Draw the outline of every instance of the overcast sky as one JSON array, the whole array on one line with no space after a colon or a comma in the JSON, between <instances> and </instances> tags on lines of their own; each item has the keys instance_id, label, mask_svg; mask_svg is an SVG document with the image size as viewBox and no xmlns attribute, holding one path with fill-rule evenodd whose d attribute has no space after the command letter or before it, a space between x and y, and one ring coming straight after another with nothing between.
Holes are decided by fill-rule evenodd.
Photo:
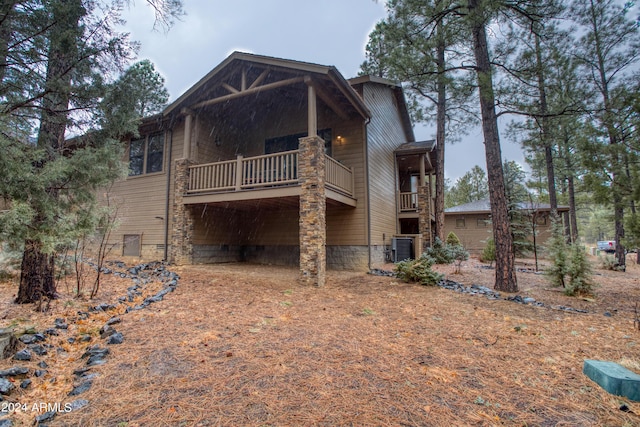
<instances>
[{"instance_id":1,"label":"overcast sky","mask_svg":"<svg viewBox=\"0 0 640 427\"><path fill-rule=\"evenodd\" d=\"M132 39L142 42L139 59L150 59L165 79L172 101L178 97L235 50L269 56L335 66L347 79L356 76L362 62L368 35L376 23L385 16L384 1L364 0L183 0L186 15L166 33L153 31L153 12L144 1L139 0L124 16L127 20L126 31L130 32ZM462 137L461 142L446 147L445 175L453 181L476 165L486 168L481 130L477 129ZM521 149L502 136L503 157L523 163ZM433 129L418 125L414 129L417 140L434 139Z\"/></svg>"}]
</instances>

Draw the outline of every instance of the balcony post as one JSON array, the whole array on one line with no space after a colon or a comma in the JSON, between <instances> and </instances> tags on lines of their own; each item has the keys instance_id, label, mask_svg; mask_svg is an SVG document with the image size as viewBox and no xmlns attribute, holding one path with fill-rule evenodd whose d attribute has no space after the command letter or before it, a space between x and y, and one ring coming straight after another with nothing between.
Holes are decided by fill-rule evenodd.
<instances>
[{"instance_id":1,"label":"balcony post","mask_svg":"<svg viewBox=\"0 0 640 427\"><path fill-rule=\"evenodd\" d=\"M242 168L243 160L243 156L241 155L237 155L235 177L236 178L235 183L235 191L240 191L243 179L242 178L243 172Z\"/></svg>"},{"instance_id":2,"label":"balcony post","mask_svg":"<svg viewBox=\"0 0 640 427\"><path fill-rule=\"evenodd\" d=\"M317 114L316 95L316 91L311 78L305 78L305 82L308 87L308 137L317 136Z\"/></svg>"},{"instance_id":3,"label":"balcony post","mask_svg":"<svg viewBox=\"0 0 640 427\"><path fill-rule=\"evenodd\" d=\"M299 204L299 231L300 253L300 280L302 284L324 286L326 275L326 211L324 142L319 136L310 136L299 139L298 175L301 186L301 192Z\"/></svg>"},{"instance_id":4,"label":"balcony post","mask_svg":"<svg viewBox=\"0 0 640 427\"><path fill-rule=\"evenodd\" d=\"M187 191L189 183L189 166L194 163L187 159L176 159L174 164L175 166L175 185L173 209L173 217L171 235L171 262L177 265L191 264L193 261L193 245L194 223L193 213L189 207L184 204L184 197Z\"/></svg>"},{"instance_id":5,"label":"balcony post","mask_svg":"<svg viewBox=\"0 0 640 427\"><path fill-rule=\"evenodd\" d=\"M192 132L193 122L193 113L187 109L183 109L183 114L185 114L184 144L183 149L183 158L187 159L191 159Z\"/></svg>"}]
</instances>

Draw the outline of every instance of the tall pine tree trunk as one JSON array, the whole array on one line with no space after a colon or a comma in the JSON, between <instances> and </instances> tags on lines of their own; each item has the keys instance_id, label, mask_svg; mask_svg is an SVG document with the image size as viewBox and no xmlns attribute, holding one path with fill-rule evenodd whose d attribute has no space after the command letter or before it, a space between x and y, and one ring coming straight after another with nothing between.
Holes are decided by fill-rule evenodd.
<instances>
[{"instance_id":1,"label":"tall pine tree trunk","mask_svg":"<svg viewBox=\"0 0 640 427\"><path fill-rule=\"evenodd\" d=\"M553 161L553 154L550 135L550 131L546 93L546 87L542 56L542 51L538 34L534 32L536 61L536 70L538 83L538 87L540 108L539 112L541 116L541 137L544 151L550 208L552 221L558 220L558 206L555 182L555 173Z\"/></svg>"},{"instance_id":2,"label":"tall pine tree trunk","mask_svg":"<svg viewBox=\"0 0 640 427\"><path fill-rule=\"evenodd\" d=\"M437 25L437 34L438 40L437 49L437 59L438 77L437 88L438 96L437 101L436 124L436 186L435 209L435 233L438 238L443 241L445 240L444 231L444 215L445 203L444 199L445 165L445 136L446 114L446 93L445 70L445 45L443 23L440 21Z\"/></svg>"},{"instance_id":3,"label":"tall pine tree trunk","mask_svg":"<svg viewBox=\"0 0 640 427\"><path fill-rule=\"evenodd\" d=\"M37 142L38 146L46 151L47 157L36 167L43 168L48 161L52 161L63 154L65 133L68 119L70 94L72 89L72 71L77 60L77 52L81 34L79 23L82 16L86 13L81 0L60 0L52 2L52 23L49 36L49 48L47 60L46 88L48 93L43 99L41 116ZM17 303L26 303L37 302L44 296L54 298L56 293L54 277L53 255L45 253L42 243L29 238L25 243ZM46 191L51 198L58 199L58 195L55 183ZM40 211L34 221L41 223L46 220Z\"/></svg>"},{"instance_id":4,"label":"tall pine tree trunk","mask_svg":"<svg viewBox=\"0 0 640 427\"><path fill-rule=\"evenodd\" d=\"M469 0L469 13L472 20L471 26L479 91L489 190L496 259L496 268L495 289L507 292L518 292L517 281L515 271L515 257L513 245L513 239L510 228L499 137L493 89L492 74L485 28L486 24L480 0Z\"/></svg>"},{"instance_id":5,"label":"tall pine tree trunk","mask_svg":"<svg viewBox=\"0 0 640 427\"><path fill-rule=\"evenodd\" d=\"M32 240L26 241L21 265L21 274L19 291L15 302L19 304L36 302L40 302L43 298L54 299L56 296L56 290L54 278L54 256L43 252L40 242Z\"/></svg>"},{"instance_id":6,"label":"tall pine tree trunk","mask_svg":"<svg viewBox=\"0 0 640 427\"><path fill-rule=\"evenodd\" d=\"M576 243L579 235L577 221L577 213L575 193L574 172L575 167L572 160L571 153L569 148L570 138L567 126L563 125L562 128L562 139L560 144L558 145L560 158L564 161L565 173L564 178L567 184L566 190L568 195L569 207L569 220L570 240L572 243Z\"/></svg>"}]
</instances>

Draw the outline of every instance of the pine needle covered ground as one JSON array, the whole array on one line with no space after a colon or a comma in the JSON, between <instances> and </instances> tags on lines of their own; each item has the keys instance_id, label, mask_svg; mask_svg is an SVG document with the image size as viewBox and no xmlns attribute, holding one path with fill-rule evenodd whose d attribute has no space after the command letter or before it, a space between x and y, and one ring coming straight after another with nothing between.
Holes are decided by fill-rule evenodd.
<instances>
[{"instance_id":1,"label":"pine needle covered ground","mask_svg":"<svg viewBox=\"0 0 640 427\"><path fill-rule=\"evenodd\" d=\"M241 264L174 268L181 277L177 290L143 310L124 313L124 306L83 320L73 320L89 303L63 297L52 304L50 312L41 314L10 303L16 284L2 283L2 326L46 328L59 316L69 320L69 329L48 340L55 346L45 355L18 364L36 370L38 362L47 361L47 374L7 398L21 403L86 401L90 404L74 412L57 414L49 426L281 426L300 425L407 426L493 425L522 426L640 426L640 404L610 395L582 374L583 359L612 360L640 373L640 332L634 325L634 303L640 303L640 267L631 264L627 273L596 270L597 296L585 299L565 297L559 289L550 288L544 276L522 271L518 274L520 294L546 303L544 308L401 282L393 278L356 273L330 272L325 288L300 287L295 269ZM77 382L72 371L87 365L81 356L88 344L104 344L97 331L114 314L123 320L114 327L126 337L121 345L110 345L106 363L90 369L97 374L89 390L77 396L67 396ZM452 280L491 287L494 272L471 260L465 263L460 274L452 274L453 266L437 267ZM109 277L99 298L113 302L131 286L130 279ZM30 425L38 413L31 410L10 415L19 424ZM67 338L90 333L91 343L69 343ZM560 310L559 305L588 310L588 314ZM2 360L0 370L19 363ZM157 291L150 283L148 293Z\"/></svg>"}]
</instances>

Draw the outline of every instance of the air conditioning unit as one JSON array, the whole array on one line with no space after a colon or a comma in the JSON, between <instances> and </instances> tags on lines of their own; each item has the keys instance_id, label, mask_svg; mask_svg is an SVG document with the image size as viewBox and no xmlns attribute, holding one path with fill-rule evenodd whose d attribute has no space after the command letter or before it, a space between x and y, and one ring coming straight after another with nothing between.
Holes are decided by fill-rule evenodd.
<instances>
[{"instance_id":1,"label":"air conditioning unit","mask_svg":"<svg viewBox=\"0 0 640 427\"><path fill-rule=\"evenodd\" d=\"M398 262L414 258L414 252L413 250L414 246L412 237L393 237L392 240L392 256L393 262Z\"/></svg>"}]
</instances>

